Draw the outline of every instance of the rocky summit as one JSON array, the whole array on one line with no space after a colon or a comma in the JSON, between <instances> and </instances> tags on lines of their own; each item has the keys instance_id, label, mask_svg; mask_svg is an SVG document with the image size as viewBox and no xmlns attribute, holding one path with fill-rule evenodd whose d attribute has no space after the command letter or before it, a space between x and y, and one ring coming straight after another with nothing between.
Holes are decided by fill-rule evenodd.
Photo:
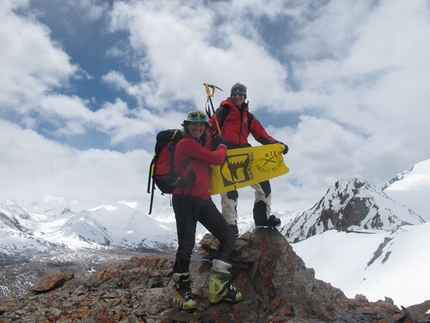
<instances>
[{"instance_id":1,"label":"rocky summit","mask_svg":"<svg viewBox=\"0 0 430 323\"><path fill-rule=\"evenodd\" d=\"M193 260L191 271L192 285L198 305L195 310L188 312L177 310L173 302L172 258L154 254L143 256L135 256L124 262L113 264L93 274L85 280L77 279L69 268L64 267L57 271L48 273L32 287L25 297L13 297L0 299L0 322L29 322L130 323L145 322L149 323L180 322L372 322L430 322L429 316L425 314L430 306L430 301L407 308L395 306L389 297L376 302L369 302L363 295L358 295L353 299L348 299L341 290L315 278L313 270L306 267L301 258L296 255L287 240L276 230L260 228L245 233L238 238L234 252L232 256L234 284L243 294L244 300L238 304L220 303L211 306L207 297L208 281L212 257L219 243L209 234L203 238Z\"/></svg>"}]
</instances>

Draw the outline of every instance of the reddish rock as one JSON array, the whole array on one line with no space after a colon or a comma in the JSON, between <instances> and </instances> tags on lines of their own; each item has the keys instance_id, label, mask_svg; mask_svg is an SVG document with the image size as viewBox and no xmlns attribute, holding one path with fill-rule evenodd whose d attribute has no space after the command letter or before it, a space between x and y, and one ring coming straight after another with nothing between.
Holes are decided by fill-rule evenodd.
<instances>
[{"instance_id":1,"label":"reddish rock","mask_svg":"<svg viewBox=\"0 0 430 323\"><path fill-rule=\"evenodd\" d=\"M55 271L48 273L44 276L33 286L32 290L35 292L45 292L60 286L64 284L67 281L73 278L74 274L71 270L66 267L62 267L59 271Z\"/></svg>"},{"instance_id":2,"label":"reddish rock","mask_svg":"<svg viewBox=\"0 0 430 323\"><path fill-rule=\"evenodd\" d=\"M235 250L232 256L234 285L244 294L244 300L237 304L222 303L210 305L207 297L208 281L211 266L210 259L214 255L217 245L216 239L209 235L205 236L200 252L206 259L191 267L192 287L198 303L197 308L192 312L178 312L173 303L172 260L168 257L153 254L142 257L134 257L125 262L111 265L89 277L85 282L75 279L71 270L66 268L45 275L32 289L37 293L30 293L24 298L0 298L0 323L6 322L119 323L166 323L175 320L182 322L321 322L391 322L418 323L430 322L428 315L424 314L428 309L429 303L407 308L398 309L389 298L375 302L370 302L362 295L358 295L353 299L348 299L342 291L322 281L315 279L313 270L306 268L302 259L297 256L290 245L277 230L265 229L258 229L242 235L237 241Z\"/></svg>"}]
</instances>

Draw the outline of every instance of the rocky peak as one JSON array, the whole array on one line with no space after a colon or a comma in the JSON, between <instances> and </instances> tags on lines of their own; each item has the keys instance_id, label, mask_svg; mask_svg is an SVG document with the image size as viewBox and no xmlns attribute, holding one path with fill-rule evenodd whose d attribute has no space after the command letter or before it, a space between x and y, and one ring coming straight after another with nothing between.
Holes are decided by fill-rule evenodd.
<instances>
[{"instance_id":1,"label":"rocky peak","mask_svg":"<svg viewBox=\"0 0 430 323\"><path fill-rule=\"evenodd\" d=\"M242 235L238 240L232 257L234 284L244 294L244 300L237 304L221 303L211 306L207 298L208 280L211 266L210 260L218 243L211 235L205 235L197 254L193 256L193 263L191 268L192 286L198 302L198 307L192 312L178 312L173 303L172 258L153 254L145 256L134 257L125 262L113 264L83 280L77 278L66 268L48 274L40 280L24 298L5 298L0 300L0 322L78 322L82 323L107 322L242 322L430 322L427 317L416 309L397 308L389 298L376 302L368 302L364 296L357 295L354 300L346 298L342 291L320 280L315 279L313 270L306 268L301 258L296 255L288 242L277 230L267 229L257 229Z\"/></svg>"},{"instance_id":2,"label":"rocky peak","mask_svg":"<svg viewBox=\"0 0 430 323\"><path fill-rule=\"evenodd\" d=\"M384 190L394 183L402 180L411 174L414 169L414 167L413 166L410 170L406 170L398 174L393 178L386 183L382 188L382 190Z\"/></svg>"},{"instance_id":3,"label":"rocky peak","mask_svg":"<svg viewBox=\"0 0 430 323\"><path fill-rule=\"evenodd\" d=\"M357 178L348 181L340 180L330 187L323 198L309 210L302 213L297 218L281 230L290 241L296 242L331 229L342 231L375 230L391 230L407 224L421 224L425 222L422 218L411 210L402 205L398 205L395 201L391 200L384 192L375 186Z\"/></svg>"},{"instance_id":4,"label":"rocky peak","mask_svg":"<svg viewBox=\"0 0 430 323\"><path fill-rule=\"evenodd\" d=\"M29 220L30 218L28 213L21 207L14 202L10 200L3 199L0 199L0 212L5 214L13 218L25 220Z\"/></svg>"}]
</instances>

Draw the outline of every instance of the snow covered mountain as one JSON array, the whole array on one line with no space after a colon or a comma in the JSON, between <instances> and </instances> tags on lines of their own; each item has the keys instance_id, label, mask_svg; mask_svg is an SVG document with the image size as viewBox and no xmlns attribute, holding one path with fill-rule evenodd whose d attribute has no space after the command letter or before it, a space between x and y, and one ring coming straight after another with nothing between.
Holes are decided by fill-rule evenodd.
<instances>
[{"instance_id":1,"label":"snow covered mountain","mask_svg":"<svg viewBox=\"0 0 430 323\"><path fill-rule=\"evenodd\" d=\"M410 170L401 173L386 184L383 188L384 193L397 202L405 205L419 214L426 222L430 222L430 207L429 203L430 189L430 159L417 164Z\"/></svg>"},{"instance_id":2,"label":"snow covered mountain","mask_svg":"<svg viewBox=\"0 0 430 323\"><path fill-rule=\"evenodd\" d=\"M427 214L421 214L430 208L428 197L430 193L430 159L396 176L381 189L361 179L340 180L327 190L327 194L310 209L297 215L282 210L278 213L284 225L280 231L290 240L295 251L305 262L307 267L313 267L317 277L343 290L349 298L361 293L373 301L390 296L397 305L409 306L430 299L430 282L427 278L428 257L430 246L427 237L430 233ZM64 261L70 261L70 257L82 257L86 254L110 253L111 248L144 252L152 250L170 250L176 247L176 233L174 217L171 207L160 208L156 218L149 216L135 205L123 202L117 202L89 209L73 211L80 202L52 201L48 203L30 202L15 202L0 198L0 264L4 265L26 261L30 258L62 256ZM241 232L253 229L252 214L241 214L239 226ZM198 237L204 235L204 229L199 228Z\"/></svg>"},{"instance_id":3,"label":"snow covered mountain","mask_svg":"<svg viewBox=\"0 0 430 323\"><path fill-rule=\"evenodd\" d=\"M363 180L356 178L349 181L340 180L335 183L327 192L325 196L309 210L304 212L295 218L292 222L285 225L282 231L289 240L297 242L329 230L350 231L370 230L374 229L379 230L392 230L406 224L415 225L426 222L417 214L403 205L397 203L391 199L381 190Z\"/></svg>"},{"instance_id":4,"label":"snow covered mountain","mask_svg":"<svg viewBox=\"0 0 430 323\"><path fill-rule=\"evenodd\" d=\"M27 226L30 220L30 215L18 205L11 201L5 200L0 200L0 266L22 261L22 259L32 258L35 255L44 255L48 256L54 253L59 252L63 249L60 245L51 242L42 237L43 234L35 234L34 228Z\"/></svg>"},{"instance_id":5,"label":"snow covered mountain","mask_svg":"<svg viewBox=\"0 0 430 323\"><path fill-rule=\"evenodd\" d=\"M68 208L52 208L42 212L38 211L29 213L13 201L7 200L0 200L0 241L1 249L0 254L1 264L10 263L14 258L27 259L42 254L55 254L62 253L66 250L89 249L95 249L103 247L122 248L137 250L161 250L174 248L176 239L175 222L160 222L148 216L143 212L121 203L75 212Z\"/></svg>"},{"instance_id":6,"label":"snow covered mountain","mask_svg":"<svg viewBox=\"0 0 430 323\"><path fill-rule=\"evenodd\" d=\"M307 267L314 268L317 277L339 288L350 298L361 293L373 302L390 296L398 306L408 306L430 299L428 274L430 246L430 222L423 223L423 216L429 210L430 182L430 159L418 164L408 171L403 172L390 181L380 190L369 184L355 179L348 182L343 181L328 190L327 194L310 210L295 218L282 229L292 235L289 239L302 240L292 244L294 250L304 260ZM420 215L410 210L421 210ZM308 239L300 239L308 234Z\"/></svg>"},{"instance_id":7,"label":"snow covered mountain","mask_svg":"<svg viewBox=\"0 0 430 323\"><path fill-rule=\"evenodd\" d=\"M292 244L294 250L304 261L307 267L315 269L315 277L324 281L329 282L343 291L347 297L352 298L359 294L365 295L370 301L384 300L386 296L391 298L397 306L410 306L430 299L430 283L428 276L430 241L427 237L430 235L430 222L421 225L411 226L407 225L397 228L393 232L377 230L372 230L365 233L349 233L332 230L311 237L298 243Z\"/></svg>"}]
</instances>

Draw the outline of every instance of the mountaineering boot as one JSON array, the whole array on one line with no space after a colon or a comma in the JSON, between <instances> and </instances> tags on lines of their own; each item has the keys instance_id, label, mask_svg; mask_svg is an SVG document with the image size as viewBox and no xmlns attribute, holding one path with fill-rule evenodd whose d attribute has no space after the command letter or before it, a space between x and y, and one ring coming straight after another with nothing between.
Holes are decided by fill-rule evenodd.
<instances>
[{"instance_id":1,"label":"mountaineering boot","mask_svg":"<svg viewBox=\"0 0 430 323\"><path fill-rule=\"evenodd\" d=\"M256 227L269 227L273 228L278 226L281 224L281 220L275 216L273 215L268 216L268 215L270 211L270 207L263 201L259 201L255 203L254 202L253 214L254 222Z\"/></svg>"},{"instance_id":2,"label":"mountaineering boot","mask_svg":"<svg viewBox=\"0 0 430 323\"><path fill-rule=\"evenodd\" d=\"M174 303L175 303L177 308L183 310L188 310L196 308L197 304L191 291L191 281L189 273L174 273L173 275L175 291Z\"/></svg>"},{"instance_id":3,"label":"mountaineering boot","mask_svg":"<svg viewBox=\"0 0 430 323\"><path fill-rule=\"evenodd\" d=\"M272 214L269 218L264 220L260 219L255 219L255 226L258 227L275 227L280 226L281 222L281 220L275 216L273 215Z\"/></svg>"},{"instance_id":4,"label":"mountaineering boot","mask_svg":"<svg viewBox=\"0 0 430 323\"><path fill-rule=\"evenodd\" d=\"M231 265L218 259L214 259L210 277L208 296L209 296L209 302L213 304L222 301L232 302L235 303L241 301L243 298L242 293L237 291L236 287L232 283L232 279L231 275L230 270Z\"/></svg>"}]
</instances>

